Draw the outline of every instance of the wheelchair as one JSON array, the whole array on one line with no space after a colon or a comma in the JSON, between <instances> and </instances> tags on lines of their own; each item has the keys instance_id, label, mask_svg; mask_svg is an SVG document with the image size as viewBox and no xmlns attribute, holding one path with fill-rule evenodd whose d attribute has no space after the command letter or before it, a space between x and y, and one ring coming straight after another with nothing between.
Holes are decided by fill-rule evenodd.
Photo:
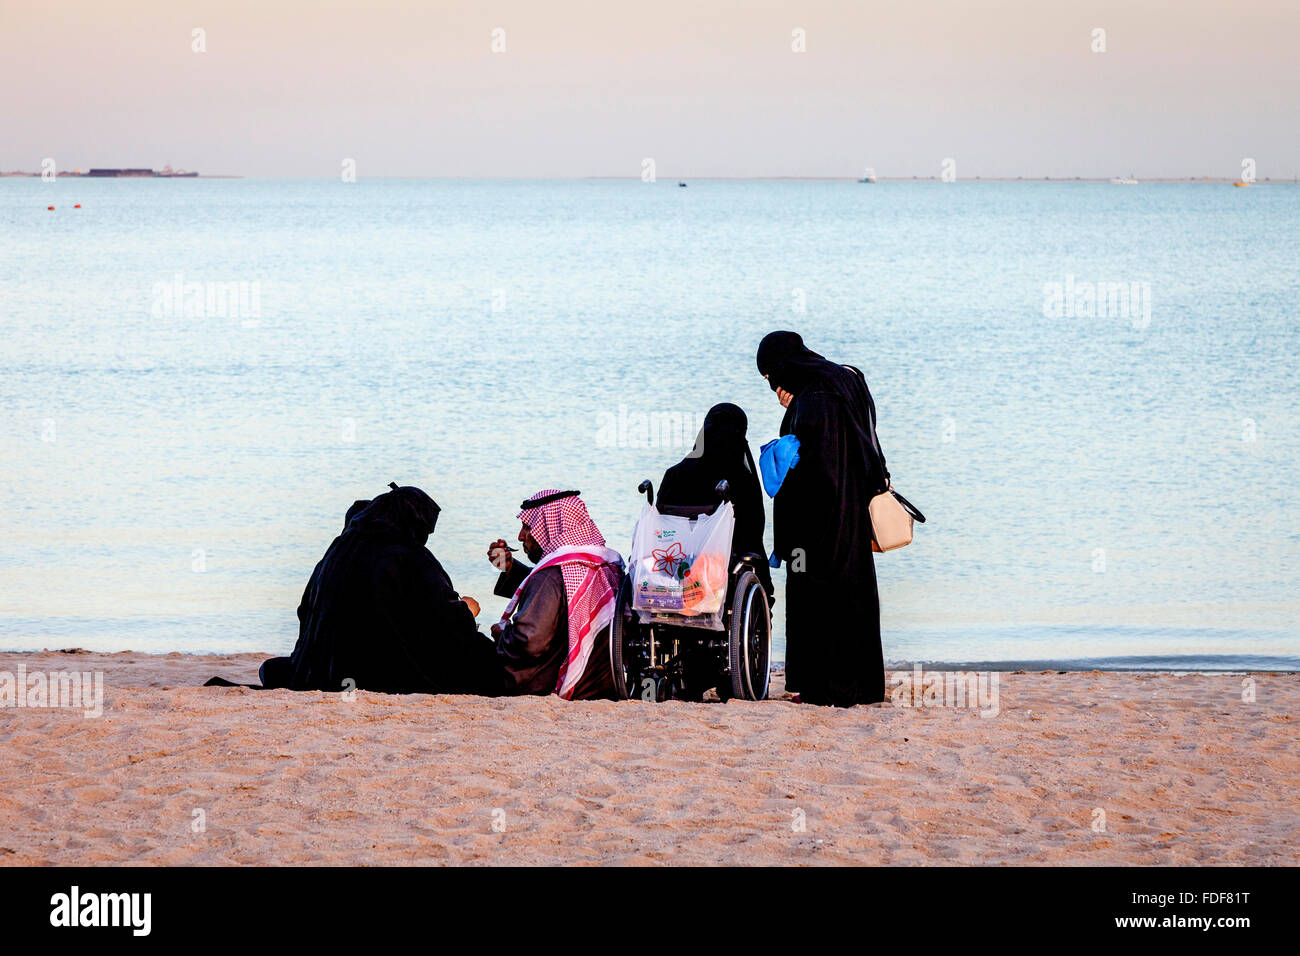
<instances>
[{"instance_id":1,"label":"wheelchair","mask_svg":"<svg viewBox=\"0 0 1300 956\"><path fill-rule=\"evenodd\" d=\"M626 574L620 588L609 641L612 674L620 699L664 700L701 700L706 690L715 688L723 701L732 698L755 701L767 698L770 683L771 605L756 569L766 562L763 554L732 554L729 563L726 598L722 605L720 622L693 620L682 614L640 611L633 608L633 573ZM699 506L659 506L658 513L695 520L718 509L729 497L728 483L722 480L715 488L719 501ZM654 508L653 484L645 479L638 488Z\"/></svg>"}]
</instances>

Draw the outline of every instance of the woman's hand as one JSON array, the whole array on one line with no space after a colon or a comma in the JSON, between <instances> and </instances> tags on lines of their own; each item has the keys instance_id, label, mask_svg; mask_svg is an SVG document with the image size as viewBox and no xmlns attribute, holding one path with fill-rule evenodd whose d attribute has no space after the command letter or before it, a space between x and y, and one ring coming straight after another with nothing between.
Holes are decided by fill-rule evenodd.
<instances>
[{"instance_id":1,"label":"woman's hand","mask_svg":"<svg viewBox=\"0 0 1300 956\"><path fill-rule=\"evenodd\" d=\"M793 397L792 393L787 391L782 388L778 387L776 393L782 407L788 407Z\"/></svg>"},{"instance_id":2,"label":"woman's hand","mask_svg":"<svg viewBox=\"0 0 1300 956\"><path fill-rule=\"evenodd\" d=\"M479 604L474 598L467 596L462 596L460 600L467 605L471 612L473 617L477 618L481 609Z\"/></svg>"},{"instance_id":3,"label":"woman's hand","mask_svg":"<svg viewBox=\"0 0 1300 956\"><path fill-rule=\"evenodd\" d=\"M512 571L514 560L504 539L498 539L490 544L487 555L492 565L502 572Z\"/></svg>"}]
</instances>

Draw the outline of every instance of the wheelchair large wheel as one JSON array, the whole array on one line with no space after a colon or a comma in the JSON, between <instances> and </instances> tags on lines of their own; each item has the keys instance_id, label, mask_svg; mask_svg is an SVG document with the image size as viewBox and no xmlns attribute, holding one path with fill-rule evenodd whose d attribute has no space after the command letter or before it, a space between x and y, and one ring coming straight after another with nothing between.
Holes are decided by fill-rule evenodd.
<instances>
[{"instance_id":1,"label":"wheelchair large wheel","mask_svg":"<svg viewBox=\"0 0 1300 956\"><path fill-rule=\"evenodd\" d=\"M618 591L614 616L611 623L609 644L611 670L617 699L626 700L635 696L637 675L637 653L633 645L635 632L639 627L639 622L627 619L636 612L631 611L631 578L627 577Z\"/></svg>"},{"instance_id":2,"label":"wheelchair large wheel","mask_svg":"<svg viewBox=\"0 0 1300 956\"><path fill-rule=\"evenodd\" d=\"M770 646L771 630L767 596L757 575L747 569L736 579L728 631L729 664L732 696L744 700L762 700L767 697L770 677Z\"/></svg>"}]
</instances>

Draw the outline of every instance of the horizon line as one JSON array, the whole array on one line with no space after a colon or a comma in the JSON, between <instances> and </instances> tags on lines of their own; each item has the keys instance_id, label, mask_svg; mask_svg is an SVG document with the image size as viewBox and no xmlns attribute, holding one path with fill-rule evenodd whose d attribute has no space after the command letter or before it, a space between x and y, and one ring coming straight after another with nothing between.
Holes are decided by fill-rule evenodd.
<instances>
[{"instance_id":1,"label":"horizon line","mask_svg":"<svg viewBox=\"0 0 1300 956\"><path fill-rule=\"evenodd\" d=\"M933 182L948 185L961 182L1082 182L1111 183L1117 180L1135 179L1138 184L1160 182L1232 183L1245 181L1239 177L1200 175L1104 176L1045 176L1009 175L956 177L950 180L934 175L877 176L870 183L857 176L803 176L778 174L745 176L709 175L680 175L660 177L648 182L637 175L584 174L545 176L500 175L375 174L359 176L355 179L400 179L466 181L597 181L643 182L648 185L693 181L736 182L754 181L844 182L867 185L889 182ZM185 179L336 180L338 175L202 173L186 177L164 176L90 176L83 173L55 173L54 182L61 178L105 180L111 179L146 180L181 178ZM18 170L0 171L0 179L42 179L42 173ZM1292 179L1264 177L1246 181L1252 183L1296 184L1300 178L1293 174Z\"/></svg>"}]
</instances>

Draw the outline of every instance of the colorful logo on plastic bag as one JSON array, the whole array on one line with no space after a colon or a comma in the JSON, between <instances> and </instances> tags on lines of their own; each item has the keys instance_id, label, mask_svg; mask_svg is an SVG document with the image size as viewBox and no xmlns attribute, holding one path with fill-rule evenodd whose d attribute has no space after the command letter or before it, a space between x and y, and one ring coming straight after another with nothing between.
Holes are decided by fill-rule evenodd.
<instances>
[{"instance_id":1,"label":"colorful logo on plastic bag","mask_svg":"<svg viewBox=\"0 0 1300 956\"><path fill-rule=\"evenodd\" d=\"M653 571L658 572L663 572L680 579L685 573L686 564L684 552L680 543L674 543L670 547L661 549L652 549L651 555L654 560Z\"/></svg>"}]
</instances>

